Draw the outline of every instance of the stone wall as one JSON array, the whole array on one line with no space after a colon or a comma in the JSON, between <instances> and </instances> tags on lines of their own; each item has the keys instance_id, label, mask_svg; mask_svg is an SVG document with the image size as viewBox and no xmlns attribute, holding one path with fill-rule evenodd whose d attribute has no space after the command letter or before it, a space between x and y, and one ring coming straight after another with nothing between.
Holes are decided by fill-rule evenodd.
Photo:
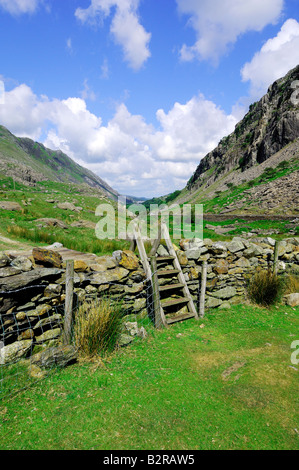
<instances>
[{"instance_id":1,"label":"stone wall","mask_svg":"<svg viewBox=\"0 0 299 470\"><path fill-rule=\"evenodd\" d=\"M61 335L62 330L65 294L65 263L59 254L50 250L34 249L30 257L15 257L0 253L0 342L22 356L35 346L54 344ZM175 248L192 296L197 301L202 263L205 259L208 264L206 302L206 308L223 308L244 301L247 281L255 272L258 267L266 268L273 258L275 240L268 238L251 240L235 237L231 242L214 242L208 239L182 240ZM146 314L148 284L141 263L136 254L127 250L114 252L112 256L95 257L88 262L78 259L74 261L75 274L74 279L74 305L86 299L106 295L115 300L122 299L124 315L137 315L143 318ZM299 272L299 238L290 238L280 243L279 254L279 272L291 270ZM165 247L161 244L158 251L160 255L167 254Z\"/></svg>"}]
</instances>

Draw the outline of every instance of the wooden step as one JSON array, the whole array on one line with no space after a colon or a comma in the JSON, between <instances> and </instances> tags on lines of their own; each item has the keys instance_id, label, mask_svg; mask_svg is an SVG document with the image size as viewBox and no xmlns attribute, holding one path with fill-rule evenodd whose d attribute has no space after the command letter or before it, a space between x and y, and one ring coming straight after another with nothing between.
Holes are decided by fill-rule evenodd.
<instances>
[{"instance_id":1,"label":"wooden step","mask_svg":"<svg viewBox=\"0 0 299 470\"><path fill-rule=\"evenodd\" d=\"M174 323L177 322L190 319L195 317L193 313L188 312L188 313L183 314L172 317L168 316L166 318L167 324L169 325Z\"/></svg>"},{"instance_id":2,"label":"wooden step","mask_svg":"<svg viewBox=\"0 0 299 470\"><path fill-rule=\"evenodd\" d=\"M173 298L175 299L161 301L161 305L163 309L169 307L176 305L183 304L184 304L188 303L190 299L182 297L180 298Z\"/></svg>"},{"instance_id":3,"label":"wooden step","mask_svg":"<svg viewBox=\"0 0 299 470\"><path fill-rule=\"evenodd\" d=\"M173 290L180 289L184 287L184 284L176 283L177 284L172 284L161 286L160 285L159 289L161 292L169 290Z\"/></svg>"},{"instance_id":4,"label":"wooden step","mask_svg":"<svg viewBox=\"0 0 299 470\"><path fill-rule=\"evenodd\" d=\"M156 258L157 263L158 262L162 262L174 260L174 257L172 256L160 256Z\"/></svg>"},{"instance_id":5,"label":"wooden step","mask_svg":"<svg viewBox=\"0 0 299 470\"><path fill-rule=\"evenodd\" d=\"M158 276L173 276L178 274L179 272L180 271L175 269L169 270L171 269L166 270L166 269L164 270L160 269L162 270L158 270L157 273Z\"/></svg>"}]
</instances>

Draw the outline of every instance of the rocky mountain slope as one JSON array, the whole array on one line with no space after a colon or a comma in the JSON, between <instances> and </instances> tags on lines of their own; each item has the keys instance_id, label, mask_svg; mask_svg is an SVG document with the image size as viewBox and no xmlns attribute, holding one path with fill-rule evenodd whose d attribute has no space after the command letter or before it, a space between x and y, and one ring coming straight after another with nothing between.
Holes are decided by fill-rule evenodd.
<instances>
[{"instance_id":1,"label":"rocky mountain slope","mask_svg":"<svg viewBox=\"0 0 299 470\"><path fill-rule=\"evenodd\" d=\"M19 138L15 136L5 127L0 125L0 174L11 177L16 181L33 187L37 181L49 181L82 184L99 191L110 198L117 199L118 193L99 177L90 171L77 164L69 157L61 151L55 151L48 149L43 145L28 138Z\"/></svg>"},{"instance_id":2,"label":"rocky mountain slope","mask_svg":"<svg viewBox=\"0 0 299 470\"><path fill-rule=\"evenodd\" d=\"M299 145L299 65L284 77L276 81L270 86L266 95L258 102L251 105L249 111L241 121L237 124L233 133L222 139L217 147L203 158L185 188L175 202L196 202L204 196L209 199L234 185L238 185L255 179L263 173L267 167L273 168L285 161L299 161L298 149ZM298 200L298 171L291 180L293 190L289 193L285 193L286 197L296 196L294 202ZM276 190L280 192L281 186L285 181L276 184ZM293 165L293 171L298 168Z\"/></svg>"}]
</instances>

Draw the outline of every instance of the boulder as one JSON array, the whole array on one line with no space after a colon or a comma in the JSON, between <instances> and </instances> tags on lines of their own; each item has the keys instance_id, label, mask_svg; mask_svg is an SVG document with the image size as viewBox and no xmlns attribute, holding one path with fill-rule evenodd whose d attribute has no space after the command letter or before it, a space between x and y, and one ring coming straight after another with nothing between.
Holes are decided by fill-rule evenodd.
<instances>
[{"instance_id":1,"label":"boulder","mask_svg":"<svg viewBox=\"0 0 299 470\"><path fill-rule=\"evenodd\" d=\"M235 237L232 241L227 244L227 248L231 253L235 253L237 252L245 249L245 247L240 238Z\"/></svg>"},{"instance_id":2,"label":"boulder","mask_svg":"<svg viewBox=\"0 0 299 470\"><path fill-rule=\"evenodd\" d=\"M129 272L127 269L120 267L116 267L116 268L102 272L97 273L92 275L90 279L91 279L91 284L96 285L106 284L121 281L128 276Z\"/></svg>"},{"instance_id":3,"label":"boulder","mask_svg":"<svg viewBox=\"0 0 299 470\"><path fill-rule=\"evenodd\" d=\"M65 367L76 362L78 357L78 353L75 347L68 345L62 345L55 347L51 347L43 351L32 356L31 360L32 364L36 365L43 368L51 368L55 366Z\"/></svg>"},{"instance_id":4,"label":"boulder","mask_svg":"<svg viewBox=\"0 0 299 470\"><path fill-rule=\"evenodd\" d=\"M237 292L235 288L231 286L229 286L217 291L211 292L210 295L219 299L229 299L233 297L237 294Z\"/></svg>"},{"instance_id":5,"label":"boulder","mask_svg":"<svg viewBox=\"0 0 299 470\"><path fill-rule=\"evenodd\" d=\"M0 278L6 278L12 276L14 276L21 273L22 272L21 269L15 267L9 266L1 268L0 269Z\"/></svg>"},{"instance_id":6,"label":"boulder","mask_svg":"<svg viewBox=\"0 0 299 470\"><path fill-rule=\"evenodd\" d=\"M51 298L53 298L60 295L62 290L62 286L59 284L50 284L45 288L44 293L44 297Z\"/></svg>"},{"instance_id":7,"label":"boulder","mask_svg":"<svg viewBox=\"0 0 299 470\"><path fill-rule=\"evenodd\" d=\"M293 293L286 296L285 295L286 303L286 304L292 307L294 307L299 306L299 293Z\"/></svg>"},{"instance_id":8,"label":"boulder","mask_svg":"<svg viewBox=\"0 0 299 470\"><path fill-rule=\"evenodd\" d=\"M229 267L228 262L224 259L219 259L221 260L217 260L214 267L214 272L216 272L218 274L227 274L228 272Z\"/></svg>"},{"instance_id":9,"label":"boulder","mask_svg":"<svg viewBox=\"0 0 299 470\"><path fill-rule=\"evenodd\" d=\"M0 253L0 268L7 266L10 262L10 260L8 256L5 253L1 252Z\"/></svg>"},{"instance_id":10,"label":"boulder","mask_svg":"<svg viewBox=\"0 0 299 470\"><path fill-rule=\"evenodd\" d=\"M17 211L22 211L22 207L18 203L9 201L0 201L0 210Z\"/></svg>"},{"instance_id":11,"label":"boulder","mask_svg":"<svg viewBox=\"0 0 299 470\"><path fill-rule=\"evenodd\" d=\"M12 266L19 269L24 272L27 272L31 270L32 268L32 262L28 258L24 256L20 256L20 257L15 258L11 263Z\"/></svg>"},{"instance_id":12,"label":"boulder","mask_svg":"<svg viewBox=\"0 0 299 470\"><path fill-rule=\"evenodd\" d=\"M42 280L53 278L58 278L63 271L55 268L38 268L25 273L14 275L8 278L0 278L0 291L7 292L26 287L37 282L41 284Z\"/></svg>"},{"instance_id":13,"label":"boulder","mask_svg":"<svg viewBox=\"0 0 299 470\"><path fill-rule=\"evenodd\" d=\"M113 257L109 256L104 256L96 258L94 263L90 265L90 269L93 271L100 272L106 271L106 270L115 268L117 267L117 263L115 259Z\"/></svg>"},{"instance_id":14,"label":"boulder","mask_svg":"<svg viewBox=\"0 0 299 470\"><path fill-rule=\"evenodd\" d=\"M76 207L73 203L67 202L63 202L65 203L58 203L57 206L60 209L64 210L68 210L72 211L79 212L83 210L82 207Z\"/></svg>"},{"instance_id":15,"label":"boulder","mask_svg":"<svg viewBox=\"0 0 299 470\"><path fill-rule=\"evenodd\" d=\"M57 228L67 229L68 227L64 222L59 219L53 218L41 218L35 220L35 223L41 224L42 226L59 227Z\"/></svg>"},{"instance_id":16,"label":"boulder","mask_svg":"<svg viewBox=\"0 0 299 470\"><path fill-rule=\"evenodd\" d=\"M51 250L37 247L32 250L32 255L35 261L46 265L51 265L55 267L60 268L63 262L62 257L58 252Z\"/></svg>"},{"instance_id":17,"label":"boulder","mask_svg":"<svg viewBox=\"0 0 299 470\"><path fill-rule=\"evenodd\" d=\"M28 354L32 347L33 341L32 339L29 339L25 340L17 341L9 345L0 348L0 365L3 364L7 364L15 362Z\"/></svg>"},{"instance_id":18,"label":"boulder","mask_svg":"<svg viewBox=\"0 0 299 470\"><path fill-rule=\"evenodd\" d=\"M135 271L139 266L139 260L138 258L132 251L128 250L123 250L121 256L121 258L119 262L119 265L126 269L130 271Z\"/></svg>"}]
</instances>

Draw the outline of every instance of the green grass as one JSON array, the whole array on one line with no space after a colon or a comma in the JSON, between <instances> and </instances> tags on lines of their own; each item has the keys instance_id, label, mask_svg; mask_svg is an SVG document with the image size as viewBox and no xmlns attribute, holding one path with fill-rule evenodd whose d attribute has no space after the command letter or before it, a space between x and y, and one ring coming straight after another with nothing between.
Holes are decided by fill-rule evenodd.
<instances>
[{"instance_id":1,"label":"green grass","mask_svg":"<svg viewBox=\"0 0 299 470\"><path fill-rule=\"evenodd\" d=\"M298 310L283 306L268 309L244 305L234 307L229 310L208 312L205 318L197 322L193 320L177 324L166 330L158 331L148 328L149 336L144 340L137 339L130 347L122 349L102 362L78 364L52 374L30 388L0 403L0 449L64 449L145 450L232 449L298 449L298 367L291 364L291 343L298 338Z\"/></svg>"}]
</instances>

